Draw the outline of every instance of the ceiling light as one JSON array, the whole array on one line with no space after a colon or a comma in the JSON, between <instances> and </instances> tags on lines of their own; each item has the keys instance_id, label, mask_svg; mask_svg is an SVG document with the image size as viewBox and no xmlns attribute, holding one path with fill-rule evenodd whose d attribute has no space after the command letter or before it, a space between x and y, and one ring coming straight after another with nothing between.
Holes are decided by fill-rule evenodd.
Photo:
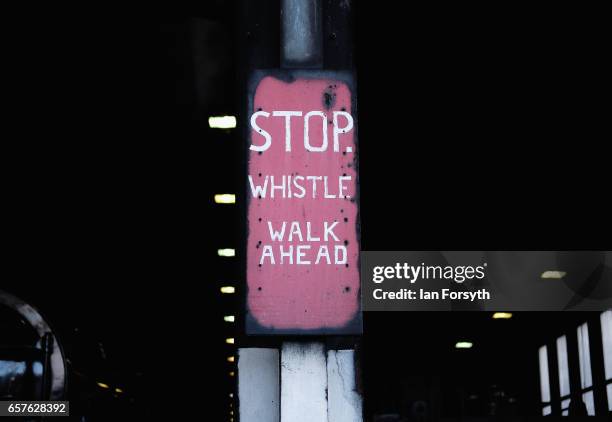
<instances>
[{"instance_id":1,"label":"ceiling light","mask_svg":"<svg viewBox=\"0 0 612 422\"><path fill-rule=\"evenodd\" d=\"M225 257L234 257L235 255L235 249L227 248L223 249L218 249L217 254L218 252L218 256Z\"/></svg>"},{"instance_id":2,"label":"ceiling light","mask_svg":"<svg viewBox=\"0 0 612 422\"><path fill-rule=\"evenodd\" d=\"M236 120L235 116L210 116L208 121L210 128L225 129L231 129L236 127Z\"/></svg>"},{"instance_id":3,"label":"ceiling light","mask_svg":"<svg viewBox=\"0 0 612 422\"><path fill-rule=\"evenodd\" d=\"M460 341L456 343L455 348L460 349L469 349L473 347L473 343L472 342L464 341Z\"/></svg>"},{"instance_id":4,"label":"ceiling light","mask_svg":"<svg viewBox=\"0 0 612 422\"><path fill-rule=\"evenodd\" d=\"M541 276L542 279L559 279L563 278L566 274L567 273L563 271L549 270L544 272L543 272Z\"/></svg>"},{"instance_id":5,"label":"ceiling light","mask_svg":"<svg viewBox=\"0 0 612 422\"><path fill-rule=\"evenodd\" d=\"M236 200L236 198L235 194L216 194L215 193L214 198L215 203L222 204L235 204Z\"/></svg>"}]
</instances>

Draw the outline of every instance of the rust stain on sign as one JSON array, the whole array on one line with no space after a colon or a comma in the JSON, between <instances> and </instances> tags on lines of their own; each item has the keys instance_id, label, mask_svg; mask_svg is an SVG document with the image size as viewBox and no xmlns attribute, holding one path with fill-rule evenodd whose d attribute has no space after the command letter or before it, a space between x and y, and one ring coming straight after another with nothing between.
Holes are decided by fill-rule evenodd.
<instances>
[{"instance_id":1,"label":"rust stain on sign","mask_svg":"<svg viewBox=\"0 0 612 422\"><path fill-rule=\"evenodd\" d=\"M303 71L257 72L252 79L248 114L249 120L247 197L248 202L247 277L247 334L293 333L297 334L346 333L361 333L359 273L358 194L356 119L353 80L350 74L337 72Z\"/></svg>"}]
</instances>

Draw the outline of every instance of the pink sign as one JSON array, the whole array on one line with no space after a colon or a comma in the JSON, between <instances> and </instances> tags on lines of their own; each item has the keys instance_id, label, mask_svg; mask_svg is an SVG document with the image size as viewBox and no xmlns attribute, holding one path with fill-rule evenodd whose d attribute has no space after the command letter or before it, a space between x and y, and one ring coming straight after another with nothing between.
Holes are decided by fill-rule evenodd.
<instances>
[{"instance_id":1,"label":"pink sign","mask_svg":"<svg viewBox=\"0 0 612 422\"><path fill-rule=\"evenodd\" d=\"M280 334L361 333L359 260L356 120L351 78L345 74L301 71L292 73L260 74L253 82L249 108L248 186L247 295L247 333Z\"/></svg>"}]
</instances>

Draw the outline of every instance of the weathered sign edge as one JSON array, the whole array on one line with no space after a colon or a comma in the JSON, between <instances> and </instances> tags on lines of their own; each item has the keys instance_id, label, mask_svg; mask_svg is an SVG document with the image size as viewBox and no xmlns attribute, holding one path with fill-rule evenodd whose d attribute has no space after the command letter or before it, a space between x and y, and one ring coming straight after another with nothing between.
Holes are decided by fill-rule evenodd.
<instances>
[{"instance_id":1,"label":"weathered sign edge","mask_svg":"<svg viewBox=\"0 0 612 422\"><path fill-rule=\"evenodd\" d=\"M248 175L250 137L251 133L247 122L254 109L253 99L257 88L260 82L264 77L271 76L286 82L290 82L299 79L334 79L346 84L351 92L351 114L355 123L354 128L355 143L354 162L356 177L356 194L354 198L357 208L356 235L359 253L361 250L360 192L359 155L359 123L356 97L357 97L356 77L354 72L342 70L336 71L323 70L287 69L256 69L251 72L247 84L247 101L245 113L244 141L246 145L244 149L244 165ZM361 289L361 282L357 293L358 307L354 316L345 325L338 327L325 327L314 329L302 329L294 328L280 329L268 327L261 324L251 315L248 305L247 254L249 232L248 213L250 202L248 180L245 176L243 188L245 201L243 215L246 228L242 248L244 255L242 265L244 269L243 273L245 277L242 293L242 307L245 312L245 332L247 336L258 336L293 335L301 336L334 335L344 335L348 336L362 334L363 328ZM361 267L361 254L358 253L357 267L360 275Z\"/></svg>"}]
</instances>

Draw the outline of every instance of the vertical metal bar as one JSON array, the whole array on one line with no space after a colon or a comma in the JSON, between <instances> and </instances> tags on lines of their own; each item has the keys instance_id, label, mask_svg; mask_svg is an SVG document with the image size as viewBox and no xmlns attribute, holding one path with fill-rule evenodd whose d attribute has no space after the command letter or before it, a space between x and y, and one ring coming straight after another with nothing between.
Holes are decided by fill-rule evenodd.
<instances>
[{"instance_id":1,"label":"vertical metal bar","mask_svg":"<svg viewBox=\"0 0 612 422\"><path fill-rule=\"evenodd\" d=\"M606 383L604 367L603 347L600 317L601 313L597 312L589 317L588 324L592 371L592 377L595 411L595 415L605 415L608 410L606 394Z\"/></svg>"},{"instance_id":2,"label":"vertical metal bar","mask_svg":"<svg viewBox=\"0 0 612 422\"><path fill-rule=\"evenodd\" d=\"M551 408L551 416L555 417L559 417L561 412L560 407L560 390L558 372L558 362L556 348L556 341L551 341L546 344L547 348L549 368L550 386L550 392L551 398L550 402Z\"/></svg>"},{"instance_id":3,"label":"vertical metal bar","mask_svg":"<svg viewBox=\"0 0 612 422\"><path fill-rule=\"evenodd\" d=\"M281 0L281 67L288 68L323 68L323 25L321 0Z\"/></svg>"},{"instance_id":4,"label":"vertical metal bar","mask_svg":"<svg viewBox=\"0 0 612 422\"><path fill-rule=\"evenodd\" d=\"M354 15L353 8L355 7L352 0L324 0L323 8L324 24L324 46L323 57L325 69L334 70L352 70L354 67L354 42L353 29Z\"/></svg>"},{"instance_id":5,"label":"vertical metal bar","mask_svg":"<svg viewBox=\"0 0 612 422\"><path fill-rule=\"evenodd\" d=\"M52 375L51 360L51 356L53 352L53 346L54 344L52 335L50 333L46 333L42 338L41 342L42 346L43 358L42 365L43 365L41 385L41 400L48 400L50 396L51 388L51 379Z\"/></svg>"},{"instance_id":6,"label":"vertical metal bar","mask_svg":"<svg viewBox=\"0 0 612 422\"><path fill-rule=\"evenodd\" d=\"M570 390L572 401L571 405L575 405L577 400L579 403L582 399L580 375L580 366L578 352L578 346L576 332L571 330L567 335L567 346L568 358Z\"/></svg>"},{"instance_id":7,"label":"vertical metal bar","mask_svg":"<svg viewBox=\"0 0 612 422\"><path fill-rule=\"evenodd\" d=\"M243 349L239 350L237 387L234 393L237 398L237 405L233 407L239 410L239 415L233 419L248 422L277 422L280 417L280 377L279 350L281 342L279 338L271 337L250 337L245 334L245 318L241 311L236 318L237 343L243 348L266 349L275 351L251 354ZM236 53L237 73L236 71L237 116L239 122L247 122L249 114L247 107L247 82L252 72L257 69L270 69L280 67L280 29L279 20L280 0L238 0L235 26L237 30ZM237 211L241 217L241 241L237 251L238 257L246 257L246 246L248 227L246 198L248 186L246 159L248 155L248 145L246 141L240 143L241 167L239 178L243 182L238 194ZM277 397L277 402L272 405L271 400L264 401L261 406L256 406L253 402L254 397L244 397L247 379L254 380L253 376L261 371L267 371L265 385L272 386L267 382L275 377L277 390L269 389L259 392L255 398L268 397ZM246 280L246 259L240 258L240 280ZM248 125L239 124L241 139L248 139ZM246 288L241 288L242 294L240 309L246 310Z\"/></svg>"}]
</instances>

